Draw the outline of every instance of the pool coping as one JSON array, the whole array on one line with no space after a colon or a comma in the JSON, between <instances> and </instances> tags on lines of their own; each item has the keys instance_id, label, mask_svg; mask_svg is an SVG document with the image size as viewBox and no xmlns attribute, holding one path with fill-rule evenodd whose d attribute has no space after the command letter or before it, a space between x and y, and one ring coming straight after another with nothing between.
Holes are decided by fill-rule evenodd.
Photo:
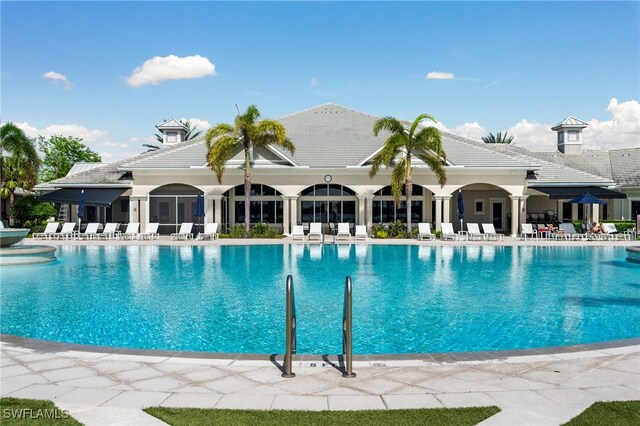
<instances>
[{"instance_id":1,"label":"pool coping","mask_svg":"<svg viewBox=\"0 0 640 426\"><path fill-rule=\"evenodd\" d=\"M421 361L431 363L443 363L493 361L503 360L508 358L577 353L636 346L640 346L640 337L584 344L526 349L467 352L430 353L393 354L367 354L353 355L354 361L376 362L389 361ZM66 351L123 355L128 356L160 357L209 360L213 359L235 361L267 361L272 362L283 357L282 353L263 354L259 353L238 353L143 349L124 348L53 341L0 333L0 342L16 347L44 352L56 353ZM294 355L296 361L321 362L329 362L329 357L335 358L336 354L298 354ZM343 356L338 354L338 359Z\"/></svg>"}]
</instances>

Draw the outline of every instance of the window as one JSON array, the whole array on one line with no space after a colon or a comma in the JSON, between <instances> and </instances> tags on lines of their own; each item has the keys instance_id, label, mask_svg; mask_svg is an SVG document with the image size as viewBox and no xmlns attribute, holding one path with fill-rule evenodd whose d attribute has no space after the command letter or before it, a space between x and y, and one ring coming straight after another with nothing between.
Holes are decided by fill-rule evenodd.
<instances>
[{"instance_id":1,"label":"window","mask_svg":"<svg viewBox=\"0 0 640 426\"><path fill-rule=\"evenodd\" d=\"M485 200L474 200L474 214L481 215L485 214Z\"/></svg>"},{"instance_id":2,"label":"window","mask_svg":"<svg viewBox=\"0 0 640 426\"><path fill-rule=\"evenodd\" d=\"M177 142L177 132L167 132L166 137L167 142L169 143L173 143Z\"/></svg>"},{"instance_id":3,"label":"window","mask_svg":"<svg viewBox=\"0 0 640 426\"><path fill-rule=\"evenodd\" d=\"M568 141L574 141L572 142L578 141L578 137L579 133L576 131L569 131L568 134Z\"/></svg>"}]
</instances>

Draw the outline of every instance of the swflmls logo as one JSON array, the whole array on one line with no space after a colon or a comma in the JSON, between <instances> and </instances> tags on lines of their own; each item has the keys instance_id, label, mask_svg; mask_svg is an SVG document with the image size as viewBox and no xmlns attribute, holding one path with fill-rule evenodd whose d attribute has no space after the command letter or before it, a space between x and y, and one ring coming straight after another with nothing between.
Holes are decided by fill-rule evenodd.
<instances>
[{"instance_id":1,"label":"swflmls logo","mask_svg":"<svg viewBox=\"0 0 640 426\"><path fill-rule=\"evenodd\" d=\"M53 409L3 409L3 418L6 419L65 419L70 417L68 411L65 410Z\"/></svg>"}]
</instances>

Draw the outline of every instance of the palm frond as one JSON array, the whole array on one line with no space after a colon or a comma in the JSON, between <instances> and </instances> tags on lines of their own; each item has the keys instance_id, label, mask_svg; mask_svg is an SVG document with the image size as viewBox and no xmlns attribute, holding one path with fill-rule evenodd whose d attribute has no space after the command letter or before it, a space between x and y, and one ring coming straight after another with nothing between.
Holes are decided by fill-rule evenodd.
<instances>
[{"instance_id":1,"label":"palm frond","mask_svg":"<svg viewBox=\"0 0 640 426\"><path fill-rule=\"evenodd\" d=\"M385 140L385 142L382 148L372 159L372 164L369 173L370 180L371 179L376 176L381 166L385 166L389 167L400 152L406 140L405 135L395 134Z\"/></svg>"},{"instance_id":2,"label":"palm frond","mask_svg":"<svg viewBox=\"0 0 640 426\"><path fill-rule=\"evenodd\" d=\"M235 130L234 127L229 124L225 123L219 123L213 127L208 130L205 136L206 145L208 150L211 148L211 142L221 136L225 135L234 134Z\"/></svg>"},{"instance_id":3,"label":"palm frond","mask_svg":"<svg viewBox=\"0 0 640 426\"><path fill-rule=\"evenodd\" d=\"M414 147L420 149L425 152L432 151L436 155L444 160L447 157L442 148L442 144L441 135L438 129L434 127L426 127L419 130L417 134L414 137Z\"/></svg>"},{"instance_id":4,"label":"palm frond","mask_svg":"<svg viewBox=\"0 0 640 426\"><path fill-rule=\"evenodd\" d=\"M207 157L207 164L210 169L215 172L219 184L222 183L222 178L226 164L233 156L239 146L238 140L232 136L220 136L208 150Z\"/></svg>"},{"instance_id":5,"label":"palm frond","mask_svg":"<svg viewBox=\"0 0 640 426\"><path fill-rule=\"evenodd\" d=\"M423 113L418 116L413 122L410 128L408 133L409 135L408 136L410 140L412 139L416 129L420 124L423 121L427 119L433 121L434 123L438 123L437 122L434 117L428 114Z\"/></svg>"},{"instance_id":6,"label":"palm frond","mask_svg":"<svg viewBox=\"0 0 640 426\"><path fill-rule=\"evenodd\" d=\"M425 154L419 155L419 158L429 166L436 176L438 182L442 187L446 184L447 180L446 171L444 166L439 158L433 155L427 153Z\"/></svg>"},{"instance_id":7,"label":"palm frond","mask_svg":"<svg viewBox=\"0 0 640 426\"><path fill-rule=\"evenodd\" d=\"M376 137L382 130L387 131L393 134L406 134L406 129L399 120L393 117L386 116L376 121L373 128L373 132Z\"/></svg>"},{"instance_id":8,"label":"palm frond","mask_svg":"<svg viewBox=\"0 0 640 426\"><path fill-rule=\"evenodd\" d=\"M407 167L408 163L406 158L402 158L395 166L392 172L391 187L393 197L398 204L402 195L402 189L404 184L406 180Z\"/></svg>"},{"instance_id":9,"label":"palm frond","mask_svg":"<svg viewBox=\"0 0 640 426\"><path fill-rule=\"evenodd\" d=\"M148 152L158 150L160 149L160 146L148 144L142 144L143 147L148 148L147 151Z\"/></svg>"}]
</instances>

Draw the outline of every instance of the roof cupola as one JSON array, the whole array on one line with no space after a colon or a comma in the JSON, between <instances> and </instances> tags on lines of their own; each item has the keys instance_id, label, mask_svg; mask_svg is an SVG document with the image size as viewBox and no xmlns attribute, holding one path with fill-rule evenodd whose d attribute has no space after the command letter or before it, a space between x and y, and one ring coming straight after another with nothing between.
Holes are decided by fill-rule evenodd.
<instances>
[{"instance_id":1,"label":"roof cupola","mask_svg":"<svg viewBox=\"0 0 640 426\"><path fill-rule=\"evenodd\" d=\"M189 131L189 128L180 122L172 118L156 126L156 127L163 135L163 145L167 146L182 142L186 139L186 136Z\"/></svg>"},{"instance_id":2,"label":"roof cupola","mask_svg":"<svg viewBox=\"0 0 640 426\"><path fill-rule=\"evenodd\" d=\"M551 128L552 130L557 132L557 145L558 151L568 155L576 155L582 153L582 130L588 126L587 123L574 117L570 116Z\"/></svg>"}]
</instances>

